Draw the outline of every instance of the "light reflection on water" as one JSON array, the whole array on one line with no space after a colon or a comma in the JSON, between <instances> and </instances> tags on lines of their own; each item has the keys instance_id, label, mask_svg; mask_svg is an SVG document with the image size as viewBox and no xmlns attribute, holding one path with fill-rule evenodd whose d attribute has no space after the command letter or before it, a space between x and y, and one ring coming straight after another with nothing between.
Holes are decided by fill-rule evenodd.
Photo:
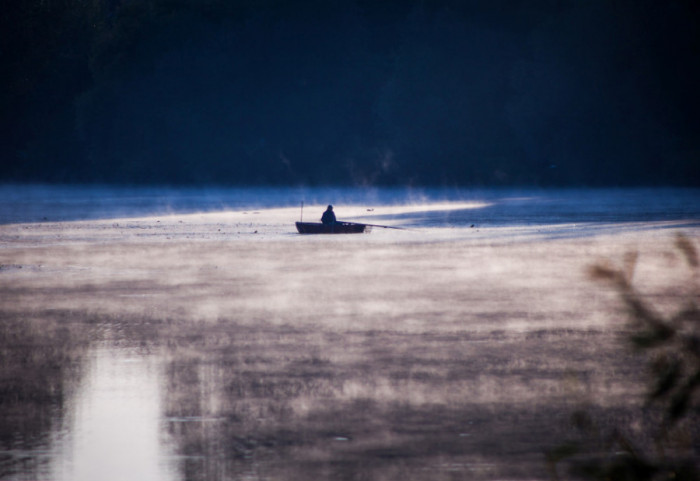
<instances>
[{"instance_id":1,"label":"light reflection on water","mask_svg":"<svg viewBox=\"0 0 700 481\"><path fill-rule=\"evenodd\" d=\"M577 275L589 255L622 250L615 244L537 244L492 248L496 236L514 238L522 225L534 232L556 223L551 238L606 233L610 223L629 235L634 221L646 229L634 239L648 237L652 220L665 228L698 227L698 190L634 191L470 192L451 200L454 204L410 204L416 200L390 191L370 199L379 202L397 201L395 209L357 207L365 221L410 226L413 244L369 244L383 237L312 239L290 234L295 217L256 216L255 242L225 236L226 244L190 240L220 239L217 224L133 222L145 243L129 245L122 229L91 224L76 233L69 248L52 245L54 234L69 235L59 226L37 225L46 231L32 244L29 227L3 226L3 248L0 309L20 309L19 330L29 332L33 352L55 352L34 357L28 376L17 376L32 388L24 400L28 420L34 417L35 384L60 389L45 380L56 376L55 365L64 362L63 388L73 379L79 388L49 398L59 412L52 421L34 427L52 438L38 447L9 442L5 456L34 462L17 467L9 479L32 479L37 464L45 481L89 480L338 479L402 479L419 467L426 473L412 479L451 479L430 473L481 470L483 479L533 479L541 472L540 452L568 426L569 405L566 380L575 372L580 384L613 406L628 393L609 389L610 385L629 387L638 369L619 353L601 314L606 302ZM56 209L52 195L37 203L23 196L0 208L0 222L41 220L47 211L53 221L112 215L223 210L258 204L291 205L301 196L307 201L338 197L338 192L259 191L170 194L155 190L130 197L97 189L89 193L68 190ZM85 325L92 326L96 305L110 313L106 337L120 340L64 352L65 339L80 333L94 343L105 334L84 334ZM483 243L430 243L431 235L445 227L463 227L471 238L483 226ZM33 331L25 328L22 307L45 308ZM61 307L85 323L64 332ZM15 337L0 334L0 348L13 347ZM84 355L86 364L79 377L70 368ZM578 222L600 223L598 230L574 228ZM48 321L56 321L55 335L45 333ZM151 351L131 347L145 344L159 346ZM148 226L155 234L147 238L139 228ZM259 243L264 234L278 243ZM646 271L659 278L652 262ZM93 197L103 200L91 207Z\"/></svg>"},{"instance_id":2,"label":"light reflection on water","mask_svg":"<svg viewBox=\"0 0 700 481\"><path fill-rule=\"evenodd\" d=\"M215 189L211 188L140 188L89 186L0 185L0 225L13 223L100 219L274 208L299 206L302 201L308 206L332 203L341 206L358 205L372 207L393 205L414 206L450 202L483 203L486 208L466 211L448 210L440 215L410 212L384 217L377 215L375 221L402 220L408 225L417 226L488 224L494 226L546 223L658 221L697 218L700 190L691 188L566 189L512 188L508 189L392 188L336 188L300 187Z\"/></svg>"},{"instance_id":3,"label":"light reflection on water","mask_svg":"<svg viewBox=\"0 0 700 481\"><path fill-rule=\"evenodd\" d=\"M57 440L56 453L52 466L51 479L58 481L124 481L129 480L172 481L178 479L171 450L163 429L161 413L161 364L157 357L150 355L141 355L135 351L103 346L94 349L88 357L89 366L73 405L69 409L63 436Z\"/></svg>"}]
</instances>

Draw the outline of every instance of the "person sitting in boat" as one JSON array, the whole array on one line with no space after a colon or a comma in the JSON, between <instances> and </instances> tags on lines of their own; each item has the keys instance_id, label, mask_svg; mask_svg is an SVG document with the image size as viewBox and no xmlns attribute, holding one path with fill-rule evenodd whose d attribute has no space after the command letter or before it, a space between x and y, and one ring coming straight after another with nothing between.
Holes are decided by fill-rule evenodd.
<instances>
[{"instance_id":1,"label":"person sitting in boat","mask_svg":"<svg viewBox=\"0 0 700 481\"><path fill-rule=\"evenodd\" d=\"M321 220L324 225L332 225L336 223L336 219L335 215L333 211L333 206L329 204L326 210L323 214Z\"/></svg>"}]
</instances>

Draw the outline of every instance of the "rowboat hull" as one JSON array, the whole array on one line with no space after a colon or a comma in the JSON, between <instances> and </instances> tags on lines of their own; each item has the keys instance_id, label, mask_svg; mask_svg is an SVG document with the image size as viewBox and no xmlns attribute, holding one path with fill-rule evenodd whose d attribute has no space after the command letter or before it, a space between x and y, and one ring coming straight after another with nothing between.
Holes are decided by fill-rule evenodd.
<instances>
[{"instance_id":1,"label":"rowboat hull","mask_svg":"<svg viewBox=\"0 0 700 481\"><path fill-rule=\"evenodd\" d=\"M338 222L334 224L327 225L320 223L296 222L296 228L300 234L350 234L367 233L371 231L371 226L363 224L356 223Z\"/></svg>"}]
</instances>

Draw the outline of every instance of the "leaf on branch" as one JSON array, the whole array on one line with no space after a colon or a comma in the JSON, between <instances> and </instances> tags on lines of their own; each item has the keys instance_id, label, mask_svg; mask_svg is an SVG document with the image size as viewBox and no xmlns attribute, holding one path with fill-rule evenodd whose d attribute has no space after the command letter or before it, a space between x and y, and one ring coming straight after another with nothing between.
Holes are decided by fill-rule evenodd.
<instances>
[{"instance_id":1,"label":"leaf on branch","mask_svg":"<svg viewBox=\"0 0 700 481\"><path fill-rule=\"evenodd\" d=\"M631 284L639 255L638 252L634 251L635 252L629 252L624 255L624 274L627 282Z\"/></svg>"},{"instance_id":2,"label":"leaf on branch","mask_svg":"<svg viewBox=\"0 0 700 481\"><path fill-rule=\"evenodd\" d=\"M588 273L591 278L595 280L608 282L612 282L619 285L621 287L627 287L627 282L624 275L619 271L605 264L596 264L588 268Z\"/></svg>"},{"instance_id":3,"label":"leaf on branch","mask_svg":"<svg viewBox=\"0 0 700 481\"><path fill-rule=\"evenodd\" d=\"M629 338L635 347L642 349L648 349L658 347L668 340L671 336L666 333L660 333L656 330L652 330L650 331L639 332L630 335Z\"/></svg>"},{"instance_id":4,"label":"leaf on branch","mask_svg":"<svg viewBox=\"0 0 700 481\"><path fill-rule=\"evenodd\" d=\"M690 394L686 389L683 389L672 398L671 403L668 414L671 421L676 421L684 415L687 410L689 402Z\"/></svg>"},{"instance_id":5,"label":"leaf on branch","mask_svg":"<svg viewBox=\"0 0 700 481\"><path fill-rule=\"evenodd\" d=\"M698 254L696 249L692 242L688 237L681 233L678 233L676 237L676 241L675 245L684 255L688 264L693 268L697 268L700 263L698 259Z\"/></svg>"},{"instance_id":6,"label":"leaf on branch","mask_svg":"<svg viewBox=\"0 0 700 481\"><path fill-rule=\"evenodd\" d=\"M700 384L700 369L687 379L682 388L677 391L671 400L671 403L669 407L668 416L672 423L684 416L690 406L694 391Z\"/></svg>"},{"instance_id":7,"label":"leaf on branch","mask_svg":"<svg viewBox=\"0 0 700 481\"><path fill-rule=\"evenodd\" d=\"M700 327L700 310L695 303L691 301L684 308L680 310L671 318L671 322L678 325L687 322L691 323L695 323L695 328Z\"/></svg>"},{"instance_id":8,"label":"leaf on branch","mask_svg":"<svg viewBox=\"0 0 700 481\"><path fill-rule=\"evenodd\" d=\"M676 387L677 383L681 376L682 368L681 361L675 360L672 362L666 362L654 363L653 368L657 376L655 389L650 394L651 399L657 399L664 396Z\"/></svg>"},{"instance_id":9,"label":"leaf on branch","mask_svg":"<svg viewBox=\"0 0 700 481\"><path fill-rule=\"evenodd\" d=\"M675 333L675 329L663 320L654 310L649 307L634 293L629 293L624 296L624 301L627 307L628 312L633 319L641 322L650 328L652 333L662 341L671 338Z\"/></svg>"}]
</instances>

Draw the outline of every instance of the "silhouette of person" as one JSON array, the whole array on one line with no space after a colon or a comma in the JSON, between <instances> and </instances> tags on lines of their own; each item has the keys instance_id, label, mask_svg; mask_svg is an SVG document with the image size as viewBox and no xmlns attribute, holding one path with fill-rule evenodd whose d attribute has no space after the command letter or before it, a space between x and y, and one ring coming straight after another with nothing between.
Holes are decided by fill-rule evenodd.
<instances>
[{"instance_id":1,"label":"silhouette of person","mask_svg":"<svg viewBox=\"0 0 700 481\"><path fill-rule=\"evenodd\" d=\"M333 206L329 204L326 210L323 214L321 220L324 225L332 225L336 223L336 219L335 215L333 211Z\"/></svg>"}]
</instances>

